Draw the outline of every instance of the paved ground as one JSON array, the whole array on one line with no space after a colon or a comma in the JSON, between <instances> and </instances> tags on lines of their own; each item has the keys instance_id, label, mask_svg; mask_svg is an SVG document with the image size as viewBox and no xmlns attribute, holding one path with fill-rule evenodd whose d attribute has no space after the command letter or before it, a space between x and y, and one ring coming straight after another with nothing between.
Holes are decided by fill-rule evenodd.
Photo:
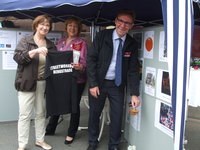
<instances>
[{"instance_id":1,"label":"paved ground","mask_svg":"<svg viewBox=\"0 0 200 150\"><path fill-rule=\"evenodd\" d=\"M82 130L77 133L75 141L70 145L65 145L64 142L69 120L69 115L65 115L63 121L59 124L57 128L56 133L54 136L46 136L46 141L53 146L53 150L86 150L86 149L88 145L87 139L88 141L88 135L87 130ZM185 146L186 150L200 150L200 116L199 112L200 108L191 108L190 106L186 125L185 138L188 142ZM15 121L13 122L8 122L0 123L0 150L17 150L18 145L17 142L17 122ZM96 150L107 150L108 135L109 129L108 125L105 125L105 126L99 146ZM41 148L35 146L34 143L35 134L34 133L34 122L32 121L31 123L30 138L27 150L41 150ZM81 117L80 126L85 127L87 126L88 116L88 111L87 106L86 108L84 104L81 104ZM127 150L127 145L126 141L122 138L121 146L121 150Z\"/></svg>"},{"instance_id":2,"label":"paved ground","mask_svg":"<svg viewBox=\"0 0 200 150\"><path fill-rule=\"evenodd\" d=\"M64 142L68 125L69 119L69 115L65 115L63 121L59 124L57 128L56 133L54 136L46 136L46 142L53 146L53 150L86 150L88 145L88 135L87 130L83 130L79 131L78 132L75 139L73 143L69 145L65 145ZM0 123L0 150L17 150L18 146L17 141L17 123L16 121L14 122L10 122ZM101 140L98 146L97 150L107 150L108 134L109 129L108 125L105 125ZM34 123L35 122L31 121L31 126L29 143L27 147L27 150L41 150L41 148L35 146L34 143L35 134L34 133ZM83 104L81 104L81 121L80 126L85 127L87 126L88 118L88 111L87 107ZM121 148L123 150L127 150L126 142L122 139Z\"/></svg>"},{"instance_id":3,"label":"paved ground","mask_svg":"<svg viewBox=\"0 0 200 150\"><path fill-rule=\"evenodd\" d=\"M185 149L188 150L200 150L200 107L189 107L188 112L188 117L186 122L185 139L186 141L187 139L187 144L185 144Z\"/></svg>"}]
</instances>

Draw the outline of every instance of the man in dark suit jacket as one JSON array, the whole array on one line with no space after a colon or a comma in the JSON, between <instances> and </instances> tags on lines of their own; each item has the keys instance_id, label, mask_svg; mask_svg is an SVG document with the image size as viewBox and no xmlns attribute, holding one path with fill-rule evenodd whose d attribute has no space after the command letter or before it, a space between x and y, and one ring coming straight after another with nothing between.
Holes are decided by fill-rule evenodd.
<instances>
[{"instance_id":1,"label":"man in dark suit jacket","mask_svg":"<svg viewBox=\"0 0 200 150\"><path fill-rule=\"evenodd\" d=\"M116 29L112 30L108 30L100 31L96 36L88 53L87 62L87 66L89 86L89 104L90 108L89 117L89 146L86 150L96 150L98 142L99 126L99 118L103 109L105 103L106 97L108 97L110 104L111 109L110 114L111 119L109 141L108 150L119 150L119 146L121 134L121 128L123 111L124 99L124 90L128 79L130 90L132 106L137 108L140 104L139 93L139 63L138 58L137 43L132 37L127 34L129 30L133 27L135 16L133 12L128 10L121 10L117 15L115 21ZM121 65L117 63L119 63L117 56L120 50L122 51L121 58ZM116 70L118 66L121 66L121 70L119 75L116 75Z\"/></svg>"}]
</instances>

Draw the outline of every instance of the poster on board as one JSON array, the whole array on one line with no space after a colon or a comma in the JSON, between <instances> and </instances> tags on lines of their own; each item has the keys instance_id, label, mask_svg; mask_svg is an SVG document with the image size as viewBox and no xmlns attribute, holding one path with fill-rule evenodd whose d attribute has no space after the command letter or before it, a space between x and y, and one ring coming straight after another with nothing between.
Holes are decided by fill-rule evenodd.
<instances>
[{"instance_id":1,"label":"poster on board","mask_svg":"<svg viewBox=\"0 0 200 150\"><path fill-rule=\"evenodd\" d=\"M159 45L159 61L163 62L167 62L168 61L167 58L167 47L165 38L165 34L164 31L162 31L160 32Z\"/></svg>"},{"instance_id":2,"label":"poster on board","mask_svg":"<svg viewBox=\"0 0 200 150\"><path fill-rule=\"evenodd\" d=\"M31 31L17 31L17 43L19 43L19 41L20 41L22 37L29 35L32 35L34 33Z\"/></svg>"},{"instance_id":3,"label":"poster on board","mask_svg":"<svg viewBox=\"0 0 200 150\"><path fill-rule=\"evenodd\" d=\"M2 69L5 70L16 70L17 68L17 63L13 60L13 56L14 52L12 49L12 51L8 51L4 50L3 52L2 50Z\"/></svg>"},{"instance_id":4,"label":"poster on board","mask_svg":"<svg viewBox=\"0 0 200 150\"><path fill-rule=\"evenodd\" d=\"M144 58L154 59L153 58L154 44L154 31L148 31L144 33Z\"/></svg>"},{"instance_id":5,"label":"poster on board","mask_svg":"<svg viewBox=\"0 0 200 150\"><path fill-rule=\"evenodd\" d=\"M0 30L0 50L14 50L16 47L16 31L2 30Z\"/></svg>"},{"instance_id":6,"label":"poster on board","mask_svg":"<svg viewBox=\"0 0 200 150\"><path fill-rule=\"evenodd\" d=\"M149 95L154 96L155 94L155 89L156 75L156 68L148 67L146 67L146 72L144 82L145 82L144 86L145 84L145 90L144 92Z\"/></svg>"},{"instance_id":7,"label":"poster on board","mask_svg":"<svg viewBox=\"0 0 200 150\"><path fill-rule=\"evenodd\" d=\"M156 127L163 132L168 135L172 138L173 138L174 123L174 119L172 111L172 109L171 105L157 99L156 101L155 110L155 121L154 123L155 127Z\"/></svg>"},{"instance_id":8,"label":"poster on board","mask_svg":"<svg viewBox=\"0 0 200 150\"><path fill-rule=\"evenodd\" d=\"M171 103L171 98L170 83L169 72L166 70L158 69L157 77L157 81L156 86L157 84L156 94L157 98L158 98L169 103Z\"/></svg>"}]
</instances>

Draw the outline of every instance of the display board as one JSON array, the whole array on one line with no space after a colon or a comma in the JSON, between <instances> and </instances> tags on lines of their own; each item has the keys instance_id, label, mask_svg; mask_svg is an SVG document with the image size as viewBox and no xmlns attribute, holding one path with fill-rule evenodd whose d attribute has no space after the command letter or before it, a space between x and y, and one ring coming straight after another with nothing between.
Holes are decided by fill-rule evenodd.
<instances>
[{"instance_id":1,"label":"display board","mask_svg":"<svg viewBox=\"0 0 200 150\"><path fill-rule=\"evenodd\" d=\"M129 109L131 109L130 104L131 97L127 93L126 102L125 125L125 129L124 136L130 145L135 145L137 150L173 150L173 126L174 120L172 114L171 104L170 99L170 86L167 59L167 52L164 31L164 27L151 27L149 28L145 28L133 30L129 33L138 41L139 47L140 70L141 74L140 95L141 102L141 106L138 108L139 112L138 114L134 116L129 114Z\"/></svg>"},{"instance_id":2,"label":"display board","mask_svg":"<svg viewBox=\"0 0 200 150\"><path fill-rule=\"evenodd\" d=\"M18 42L21 38L22 37L29 34L32 34L32 31L23 30L15 29L0 29L0 122L18 120L18 112L19 108L18 107L18 103L17 92L14 87L14 83L17 65L14 61L13 58L13 54L16 46ZM62 33L60 32L50 32L47 37L50 39L56 44L57 40L62 37Z\"/></svg>"}]
</instances>

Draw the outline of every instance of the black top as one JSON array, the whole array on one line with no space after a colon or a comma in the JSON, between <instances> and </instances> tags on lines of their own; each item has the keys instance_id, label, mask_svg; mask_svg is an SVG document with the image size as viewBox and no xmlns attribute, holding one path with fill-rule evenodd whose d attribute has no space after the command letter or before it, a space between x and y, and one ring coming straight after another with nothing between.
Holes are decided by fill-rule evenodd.
<instances>
[{"instance_id":1,"label":"black top","mask_svg":"<svg viewBox=\"0 0 200 150\"><path fill-rule=\"evenodd\" d=\"M72 113L76 113L77 111L77 85L76 78L74 74L75 73L71 65L73 59L73 55L72 51L62 51L64 52L56 51L50 51L52 52L48 52L46 59L45 73L46 85L46 97L47 115L49 116L54 115L58 115Z\"/></svg>"}]
</instances>

